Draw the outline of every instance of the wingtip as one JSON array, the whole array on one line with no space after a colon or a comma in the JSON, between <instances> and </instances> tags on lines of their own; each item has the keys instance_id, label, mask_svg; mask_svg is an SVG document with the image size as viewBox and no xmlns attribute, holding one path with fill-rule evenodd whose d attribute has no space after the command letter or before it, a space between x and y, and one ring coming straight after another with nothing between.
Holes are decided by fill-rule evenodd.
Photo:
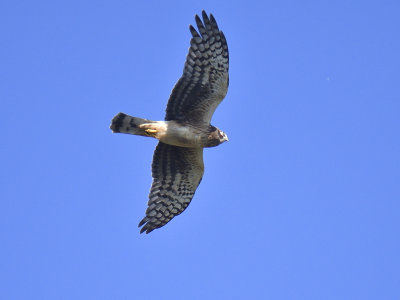
<instances>
[{"instance_id":1,"label":"wingtip","mask_svg":"<svg viewBox=\"0 0 400 300\"><path fill-rule=\"evenodd\" d=\"M140 234L144 233L147 234L148 234L154 230L156 228L149 228L146 226L147 224L140 229Z\"/></svg>"},{"instance_id":2,"label":"wingtip","mask_svg":"<svg viewBox=\"0 0 400 300\"><path fill-rule=\"evenodd\" d=\"M145 217L139 222L138 227L143 227L140 230L140 234L144 233L147 234L157 228L154 228L150 227L149 223L147 222L149 221L147 217Z\"/></svg>"},{"instance_id":3,"label":"wingtip","mask_svg":"<svg viewBox=\"0 0 400 300\"><path fill-rule=\"evenodd\" d=\"M211 12L209 17L211 22L216 23L216 21L212 13Z\"/></svg>"},{"instance_id":4,"label":"wingtip","mask_svg":"<svg viewBox=\"0 0 400 300\"><path fill-rule=\"evenodd\" d=\"M200 17L196 14L195 16L195 20L196 24L198 27L202 27L203 25L203 23Z\"/></svg>"},{"instance_id":5,"label":"wingtip","mask_svg":"<svg viewBox=\"0 0 400 300\"><path fill-rule=\"evenodd\" d=\"M206 12L203 10L202 12L202 16L204 23L205 24L206 24L210 23L209 18Z\"/></svg>"},{"instance_id":6,"label":"wingtip","mask_svg":"<svg viewBox=\"0 0 400 300\"><path fill-rule=\"evenodd\" d=\"M199 35L195 28L191 25L189 25L189 29L193 37L199 37Z\"/></svg>"},{"instance_id":7,"label":"wingtip","mask_svg":"<svg viewBox=\"0 0 400 300\"><path fill-rule=\"evenodd\" d=\"M145 218L138 224L138 226L140 229L140 234L141 234L146 231L147 227L145 224L146 223ZM141 228L139 227L144 226Z\"/></svg>"}]
</instances>

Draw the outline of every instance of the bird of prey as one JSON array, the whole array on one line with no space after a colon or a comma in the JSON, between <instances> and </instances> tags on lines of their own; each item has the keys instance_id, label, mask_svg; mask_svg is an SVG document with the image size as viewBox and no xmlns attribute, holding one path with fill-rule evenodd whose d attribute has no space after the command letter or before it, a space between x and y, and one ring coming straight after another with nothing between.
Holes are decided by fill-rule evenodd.
<instances>
[{"instance_id":1,"label":"bird of prey","mask_svg":"<svg viewBox=\"0 0 400 300\"><path fill-rule=\"evenodd\" d=\"M139 224L141 228L140 233L148 233L168 223L171 219L185 210L191 201L204 173L203 154L203 148L213 147L229 140L224 132L210 124L213 113L226 94L229 82L228 70L229 66L228 46L223 32L219 30L215 19L212 14L208 15L202 10L202 21L199 15L195 15L198 32L191 24L189 28L192 36L182 75L174 87L167 104L165 121L154 121L130 116L119 112L112 120L110 128L114 133L124 133L149 137L153 137L159 140L153 156L152 169L153 182L150 191L146 215Z\"/></svg>"}]
</instances>

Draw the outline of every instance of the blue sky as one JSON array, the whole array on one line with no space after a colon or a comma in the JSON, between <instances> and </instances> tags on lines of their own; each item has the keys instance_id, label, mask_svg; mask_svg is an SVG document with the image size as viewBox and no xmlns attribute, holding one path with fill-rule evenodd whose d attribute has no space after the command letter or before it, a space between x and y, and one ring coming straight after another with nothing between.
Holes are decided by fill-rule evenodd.
<instances>
[{"instance_id":1,"label":"blue sky","mask_svg":"<svg viewBox=\"0 0 400 300\"><path fill-rule=\"evenodd\" d=\"M400 137L400 73L399 4L395 1L159 1L5 1L0 4L0 92L2 120L0 211L0 299L9 299L350 299L400 299ZM190 37L188 26L202 9L213 13L226 36L230 52L230 87L226 98L214 115L213 124L228 133L230 142L205 151L205 176L189 208L166 226L147 235L140 235L137 225L144 215L151 181L150 167L156 140L112 133L108 128L111 118L120 111L148 119L162 119L171 89L181 75Z\"/></svg>"}]
</instances>

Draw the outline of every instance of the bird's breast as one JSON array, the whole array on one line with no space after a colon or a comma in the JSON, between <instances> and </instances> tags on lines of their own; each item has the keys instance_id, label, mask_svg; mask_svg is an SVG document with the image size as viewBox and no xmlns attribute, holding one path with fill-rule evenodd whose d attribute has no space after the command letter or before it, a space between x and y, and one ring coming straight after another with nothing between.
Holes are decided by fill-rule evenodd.
<instances>
[{"instance_id":1,"label":"bird's breast","mask_svg":"<svg viewBox=\"0 0 400 300\"><path fill-rule=\"evenodd\" d=\"M166 130L164 135L159 138L160 141L164 143L176 146L184 147L197 148L202 148L202 137L204 134L201 129L190 125L184 124L179 123L175 121L166 121Z\"/></svg>"}]
</instances>

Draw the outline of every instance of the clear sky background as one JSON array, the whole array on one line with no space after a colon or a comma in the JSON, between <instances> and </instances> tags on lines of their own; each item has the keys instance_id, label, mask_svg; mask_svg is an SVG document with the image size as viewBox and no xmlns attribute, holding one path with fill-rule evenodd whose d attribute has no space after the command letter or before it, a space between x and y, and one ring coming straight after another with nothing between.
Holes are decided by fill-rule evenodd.
<instances>
[{"instance_id":1,"label":"clear sky background","mask_svg":"<svg viewBox=\"0 0 400 300\"><path fill-rule=\"evenodd\" d=\"M3 1L0 5L0 91L2 126L1 138L0 223L0 299L283 299L400 299L400 58L400 3L395 1L116 1ZM162 119L171 89L181 75L190 37L188 26L202 9L213 13L227 38L230 52L230 86L227 96L214 115L213 124L228 133L230 142L205 151L205 176L189 208L166 226L147 235L140 235L137 225L144 215L151 181L150 169L155 140L113 133L108 128L113 116L120 111L144 118Z\"/></svg>"}]
</instances>

